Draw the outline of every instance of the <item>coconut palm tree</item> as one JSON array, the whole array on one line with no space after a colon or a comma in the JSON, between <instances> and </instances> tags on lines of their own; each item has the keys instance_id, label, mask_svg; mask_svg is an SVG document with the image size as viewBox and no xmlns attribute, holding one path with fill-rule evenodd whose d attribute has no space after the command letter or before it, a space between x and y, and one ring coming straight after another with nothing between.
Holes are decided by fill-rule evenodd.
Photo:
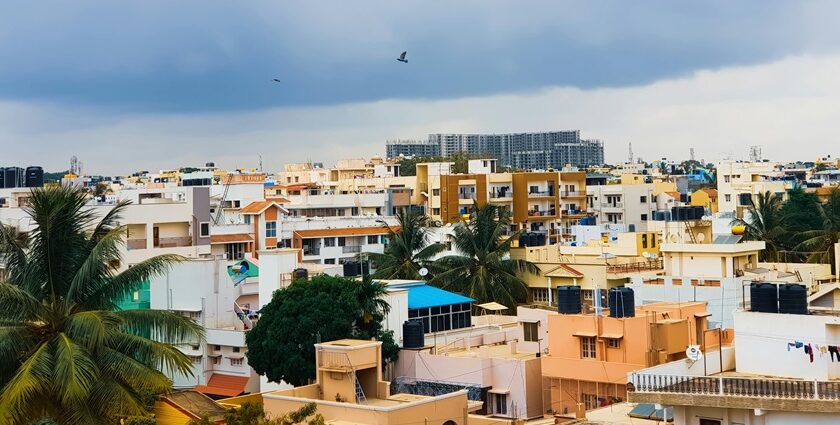
<instances>
[{"instance_id":1,"label":"coconut palm tree","mask_svg":"<svg viewBox=\"0 0 840 425\"><path fill-rule=\"evenodd\" d=\"M173 312L149 310L119 311L117 303L142 285L144 281L164 272L181 257L167 255L150 258L119 273L120 249L126 229L117 223L128 203L120 203L99 218L94 209L84 207L89 197L78 189L66 188L33 189L30 206L25 209L35 228L29 232L29 246L24 246L6 231L0 233L7 270L6 276L0 283L0 381L0 423L28 423L44 418L63 424L114 424L118 417L146 414L143 393L162 393L171 389L171 382L160 370L191 374L191 360L172 344L200 341L203 331L198 324ZM154 335L154 341L142 335Z\"/></svg>"},{"instance_id":2,"label":"coconut palm tree","mask_svg":"<svg viewBox=\"0 0 840 425\"><path fill-rule=\"evenodd\" d=\"M527 294L527 286L521 275L525 273L537 273L538 269L532 263L522 260L511 259L509 255L512 242L518 237L518 232L505 237L506 230L510 223L510 215L508 211L491 203L481 207L476 204L469 220L458 223L454 229L453 244L462 255L452 255L441 258L434 263L437 272L432 280L433 284L442 288L459 292L474 299L480 303L495 301L507 306L512 312L518 302L525 301Z\"/></svg>"},{"instance_id":3,"label":"coconut palm tree","mask_svg":"<svg viewBox=\"0 0 840 425\"><path fill-rule=\"evenodd\" d=\"M745 227L744 239L748 240L764 241L766 245L764 250L760 254L760 261L778 262L780 252L783 248L785 233L783 225L782 198L768 191L757 196L757 203L753 201L747 210L749 216L747 220L738 218L732 221L732 225L740 225Z\"/></svg>"},{"instance_id":4,"label":"coconut palm tree","mask_svg":"<svg viewBox=\"0 0 840 425\"><path fill-rule=\"evenodd\" d=\"M810 263L826 263L831 264L834 268L834 245L840 241L840 189L835 188L831 193L826 203L819 205L816 212L820 218L822 223L822 228L820 229L801 232L802 240L795 248L795 250L807 252L807 261Z\"/></svg>"},{"instance_id":5,"label":"coconut palm tree","mask_svg":"<svg viewBox=\"0 0 840 425\"><path fill-rule=\"evenodd\" d=\"M358 325L365 330L369 330L370 324L386 316L390 311L390 306L385 298L388 293L385 285L367 276L359 282L355 288L355 295L359 305L361 323Z\"/></svg>"},{"instance_id":6,"label":"coconut palm tree","mask_svg":"<svg viewBox=\"0 0 840 425\"><path fill-rule=\"evenodd\" d=\"M445 246L440 243L429 243L428 217L411 209L402 209L396 215L399 224L396 229L382 221L382 225L388 229L388 236L389 242L383 253L363 253L367 258L372 261L376 268L374 277L384 279L423 279L419 271L428 265L435 256L445 250Z\"/></svg>"}]
</instances>

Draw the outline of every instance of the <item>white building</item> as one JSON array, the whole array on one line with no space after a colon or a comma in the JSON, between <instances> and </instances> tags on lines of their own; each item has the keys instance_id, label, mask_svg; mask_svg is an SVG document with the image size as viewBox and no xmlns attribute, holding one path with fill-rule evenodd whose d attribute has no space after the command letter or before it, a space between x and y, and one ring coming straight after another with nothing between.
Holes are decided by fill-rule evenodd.
<instances>
[{"instance_id":1,"label":"white building","mask_svg":"<svg viewBox=\"0 0 840 425\"><path fill-rule=\"evenodd\" d=\"M790 182L772 179L781 175L777 170L780 164L768 162L723 161L717 164L717 183L719 212L726 213L735 213L741 218L744 209L750 205L757 195L767 192L783 195L790 187Z\"/></svg>"},{"instance_id":2,"label":"white building","mask_svg":"<svg viewBox=\"0 0 840 425\"><path fill-rule=\"evenodd\" d=\"M587 212L595 216L598 224L604 223L613 224L624 224L628 231L642 231L647 222L653 219L653 213L656 209L654 197L654 186L650 184L608 184L606 185L587 185Z\"/></svg>"}]
</instances>

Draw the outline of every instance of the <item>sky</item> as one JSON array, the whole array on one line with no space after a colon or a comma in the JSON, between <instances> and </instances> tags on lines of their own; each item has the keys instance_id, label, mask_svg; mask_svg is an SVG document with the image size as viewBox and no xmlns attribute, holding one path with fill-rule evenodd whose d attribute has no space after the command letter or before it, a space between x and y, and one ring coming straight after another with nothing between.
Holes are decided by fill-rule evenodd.
<instances>
[{"instance_id":1,"label":"sky","mask_svg":"<svg viewBox=\"0 0 840 425\"><path fill-rule=\"evenodd\" d=\"M0 166L42 165L48 170L66 170L71 156L76 155L90 174L123 174L213 162L222 167L258 166L261 156L265 170L276 171L285 163L311 160L331 164L338 159L383 155L387 139L420 139L437 132L491 133L580 129L582 137L604 140L607 161L625 161L630 142L637 157L686 159L692 146L698 159L745 158L750 145L761 145L766 158L811 160L835 152L840 91L840 27L836 24L840 3L815 1L599 2L530 1L227 1L203 0L124 2L78 0L0 3ZM406 49L408 64L395 60Z\"/></svg>"}]
</instances>

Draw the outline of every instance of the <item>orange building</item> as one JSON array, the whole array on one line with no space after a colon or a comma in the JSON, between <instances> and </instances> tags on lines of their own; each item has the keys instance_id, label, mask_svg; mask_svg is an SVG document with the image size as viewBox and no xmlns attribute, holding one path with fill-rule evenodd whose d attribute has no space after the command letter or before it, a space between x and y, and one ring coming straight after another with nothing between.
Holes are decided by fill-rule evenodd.
<instances>
[{"instance_id":1,"label":"orange building","mask_svg":"<svg viewBox=\"0 0 840 425\"><path fill-rule=\"evenodd\" d=\"M706 326L707 311L705 302L667 303L662 302L636 307L634 317L610 317L605 307L605 314L561 314L548 316L548 352L541 362L547 393L550 398L545 404L549 410L559 414L575 414L580 417L587 410L626 400L627 373L643 368L684 358L687 346L699 344Z\"/></svg>"}]
</instances>

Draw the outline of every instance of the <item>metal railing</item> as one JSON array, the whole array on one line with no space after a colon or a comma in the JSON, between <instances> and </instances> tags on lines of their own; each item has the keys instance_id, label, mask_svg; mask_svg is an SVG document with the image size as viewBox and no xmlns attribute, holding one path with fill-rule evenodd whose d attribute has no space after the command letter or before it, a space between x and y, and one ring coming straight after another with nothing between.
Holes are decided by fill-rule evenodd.
<instances>
[{"instance_id":1,"label":"metal railing","mask_svg":"<svg viewBox=\"0 0 840 425\"><path fill-rule=\"evenodd\" d=\"M320 247L303 246L303 255L320 255Z\"/></svg>"},{"instance_id":2,"label":"metal railing","mask_svg":"<svg viewBox=\"0 0 840 425\"><path fill-rule=\"evenodd\" d=\"M623 208L623 203L621 202L603 202L602 204L602 208Z\"/></svg>"},{"instance_id":3,"label":"metal railing","mask_svg":"<svg viewBox=\"0 0 840 425\"><path fill-rule=\"evenodd\" d=\"M698 394L728 396L755 397L785 399L840 400L840 382L830 381L754 378L742 377L667 375L633 373L631 379L633 386L633 391L645 393Z\"/></svg>"},{"instance_id":4,"label":"metal railing","mask_svg":"<svg viewBox=\"0 0 840 425\"><path fill-rule=\"evenodd\" d=\"M535 211L533 210L528 212L528 216L533 217L542 216L540 217L549 216L555 216L556 214L556 210L547 210Z\"/></svg>"},{"instance_id":5,"label":"metal railing","mask_svg":"<svg viewBox=\"0 0 840 425\"><path fill-rule=\"evenodd\" d=\"M349 370L353 368L353 366L347 353L341 352L321 350L318 356L318 366L326 368Z\"/></svg>"},{"instance_id":6,"label":"metal railing","mask_svg":"<svg viewBox=\"0 0 840 425\"><path fill-rule=\"evenodd\" d=\"M358 245L354 245L356 246L342 246L342 253L360 253L361 251L362 246Z\"/></svg>"},{"instance_id":7,"label":"metal railing","mask_svg":"<svg viewBox=\"0 0 840 425\"><path fill-rule=\"evenodd\" d=\"M664 263L662 259L657 259L648 261L613 265L609 265L607 268L607 273L629 273L656 270L662 270L664 267Z\"/></svg>"},{"instance_id":8,"label":"metal railing","mask_svg":"<svg viewBox=\"0 0 840 425\"><path fill-rule=\"evenodd\" d=\"M582 191L575 191L561 190L560 192L562 197L581 197L586 196L586 192Z\"/></svg>"},{"instance_id":9,"label":"metal railing","mask_svg":"<svg viewBox=\"0 0 840 425\"><path fill-rule=\"evenodd\" d=\"M165 248L170 247L183 247L192 246L192 238L189 236L184 236L182 237L162 237L157 240L155 244L155 247Z\"/></svg>"},{"instance_id":10,"label":"metal railing","mask_svg":"<svg viewBox=\"0 0 840 425\"><path fill-rule=\"evenodd\" d=\"M512 191L510 190L502 192L503 191L496 191L492 190L489 192L489 196L491 199L506 198L512 198Z\"/></svg>"},{"instance_id":11,"label":"metal railing","mask_svg":"<svg viewBox=\"0 0 840 425\"><path fill-rule=\"evenodd\" d=\"M531 191L527 194L530 196L554 196L554 191L552 190L545 190L543 191Z\"/></svg>"}]
</instances>

